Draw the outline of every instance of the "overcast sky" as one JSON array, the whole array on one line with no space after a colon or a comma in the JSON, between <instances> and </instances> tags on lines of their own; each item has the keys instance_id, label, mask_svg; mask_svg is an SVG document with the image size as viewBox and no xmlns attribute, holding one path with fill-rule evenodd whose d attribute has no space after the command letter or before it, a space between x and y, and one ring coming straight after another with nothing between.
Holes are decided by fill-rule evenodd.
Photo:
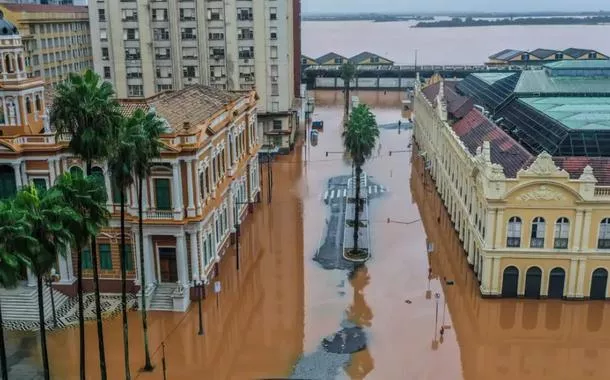
<instances>
[{"instance_id":1,"label":"overcast sky","mask_svg":"<svg viewBox=\"0 0 610 380\"><path fill-rule=\"evenodd\" d=\"M542 10L549 11L593 11L610 9L610 0L604 0L486 0L302 0L303 13L315 13L338 12L346 13L361 12L442 12L499 11L538 11Z\"/></svg>"}]
</instances>

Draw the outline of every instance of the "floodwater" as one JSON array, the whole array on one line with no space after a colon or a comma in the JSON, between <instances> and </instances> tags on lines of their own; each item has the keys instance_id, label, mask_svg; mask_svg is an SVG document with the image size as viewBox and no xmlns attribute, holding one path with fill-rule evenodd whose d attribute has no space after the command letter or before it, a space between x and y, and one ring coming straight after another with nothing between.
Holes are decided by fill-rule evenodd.
<instances>
[{"instance_id":1,"label":"floodwater","mask_svg":"<svg viewBox=\"0 0 610 380\"><path fill-rule=\"evenodd\" d=\"M342 97L333 93L316 93L318 101L314 117L325 120L318 146L299 149L273 163L273 195L271 205L267 204L266 176L262 200L242 229L240 272L236 272L234 249L227 251L220 268L221 294L209 294L203 305L205 336L198 336L197 303L186 313L149 313L151 351L156 369L151 373L137 372L143 361L141 326L138 312L130 312L130 340L132 379L163 380L161 342L165 342L166 379L241 379L288 378L300 357L317 351L323 338L338 331L345 318L364 328L368 339L367 349L352 355L350 364L338 369L337 378L396 380L581 379L606 376L610 369L610 312L607 303L480 299L477 284L430 178L424 175L419 158L406 151L412 137L409 130L381 129L381 152L364 166L373 181L389 189L383 197L371 199L370 212L372 259L351 279L345 271L323 269L312 259L320 243L329 209L321 199L329 177L350 174L350 166L342 157L341 135ZM78 378L78 328L51 333L49 343L52 378L66 380ZM123 379L122 335L120 317L104 322L109 379ZM361 93L363 101L371 100L379 125L394 122L400 118L400 103L394 94ZM95 324L87 324L87 379L99 379ZM433 253L427 254L427 241L434 243ZM32 347L29 355L38 356L38 351Z\"/></svg>"},{"instance_id":2,"label":"floodwater","mask_svg":"<svg viewBox=\"0 0 610 380\"><path fill-rule=\"evenodd\" d=\"M364 51L372 52L386 57L400 64L414 64L416 49L418 64L455 65L482 64L487 61L489 56L504 49L532 50L542 48L563 50L572 47L598 50L606 54L610 54L610 25L566 25L516 26L465 27L449 28L411 28L415 21L394 22L350 21L303 21L302 26L302 51L305 55L316 58L332 51L350 57Z\"/></svg>"}]
</instances>

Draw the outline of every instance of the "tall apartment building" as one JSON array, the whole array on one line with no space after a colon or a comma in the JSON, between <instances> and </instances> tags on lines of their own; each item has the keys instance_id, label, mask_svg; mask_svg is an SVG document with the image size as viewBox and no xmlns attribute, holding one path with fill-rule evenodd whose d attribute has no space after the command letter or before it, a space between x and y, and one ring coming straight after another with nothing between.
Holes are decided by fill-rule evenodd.
<instances>
[{"instance_id":1,"label":"tall apartment building","mask_svg":"<svg viewBox=\"0 0 610 380\"><path fill-rule=\"evenodd\" d=\"M258 105L260 130L266 137L263 141L285 150L290 149L294 140L297 122L295 93L298 97L299 70L300 44L300 0L139 0L96 0L89 3L89 16L92 35L97 37L93 41L94 68L107 80L112 82L120 98L144 98L166 90L177 90L189 85L204 84L227 90L243 90L255 88L259 97Z\"/></svg>"},{"instance_id":2,"label":"tall apartment building","mask_svg":"<svg viewBox=\"0 0 610 380\"><path fill-rule=\"evenodd\" d=\"M18 4L0 4L0 10L6 19L16 25L21 35L25 52L25 71L29 77L43 77L47 85L53 85L67 78L68 73L81 71L93 67L91 40L87 7L67 5Z\"/></svg>"}]
</instances>

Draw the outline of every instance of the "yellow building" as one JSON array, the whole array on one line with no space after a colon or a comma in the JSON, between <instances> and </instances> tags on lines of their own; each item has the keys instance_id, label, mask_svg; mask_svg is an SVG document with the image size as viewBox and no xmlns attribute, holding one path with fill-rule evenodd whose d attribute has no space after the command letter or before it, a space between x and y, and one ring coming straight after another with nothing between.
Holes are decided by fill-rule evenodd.
<instances>
[{"instance_id":1,"label":"yellow building","mask_svg":"<svg viewBox=\"0 0 610 380\"><path fill-rule=\"evenodd\" d=\"M607 280L610 263L610 153L608 144L602 143L610 126L610 114L604 111L610 102L606 92L610 85L610 64L584 65L576 61L565 61L560 65L551 65L542 70L507 73L474 74L459 83L443 81L424 87L416 86L414 137L419 154L424 157L429 170L480 283L480 292L485 296L607 299L610 295Z\"/></svg>"},{"instance_id":2,"label":"yellow building","mask_svg":"<svg viewBox=\"0 0 610 380\"><path fill-rule=\"evenodd\" d=\"M179 91L169 91L146 99L121 101L125 115L129 115L136 109L154 111L165 120L168 131L162 138L164 148L145 183L144 200L144 246L140 248L136 238L138 209L135 188L131 187L127 193L127 226L130 230L128 268L129 288L132 292L144 285L152 293L152 309L185 311L189 303L189 291L193 278L200 278L207 283L217 274L216 268L238 226L258 197L260 183L257 153L260 145L256 115L256 96L254 91L230 92L196 84ZM61 173L85 170L84 163L69 152L67 142L58 138L49 124L43 81L36 78L28 78L24 71L24 54L20 36L14 25L0 18L0 56L2 60L0 87L0 98L3 102L0 144L0 198L10 197L26 183L47 189ZM99 266L102 292L120 292L118 197L109 178L107 162L94 162L93 172L104 177L108 200L107 206L113 215L110 225L98 237ZM75 256L59 257L57 269L61 279L53 287L69 294L75 294ZM84 251L83 263L87 289L91 289L92 263L89 251ZM146 284L140 282L138 256L144 253ZM35 279L27 273L29 289L24 283L23 294L34 294Z\"/></svg>"},{"instance_id":3,"label":"yellow building","mask_svg":"<svg viewBox=\"0 0 610 380\"><path fill-rule=\"evenodd\" d=\"M43 77L47 85L53 85L67 78L69 72L80 72L89 68L93 68L93 60L87 6L55 5L29 4L0 4L0 10L6 19L16 25L21 35L25 52L25 61L26 71L29 77Z\"/></svg>"}]
</instances>

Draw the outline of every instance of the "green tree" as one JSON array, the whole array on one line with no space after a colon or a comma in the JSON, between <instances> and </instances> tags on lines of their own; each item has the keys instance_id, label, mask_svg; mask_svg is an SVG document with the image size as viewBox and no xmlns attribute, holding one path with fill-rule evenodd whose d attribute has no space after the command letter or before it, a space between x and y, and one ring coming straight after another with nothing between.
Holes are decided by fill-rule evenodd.
<instances>
[{"instance_id":1,"label":"green tree","mask_svg":"<svg viewBox=\"0 0 610 380\"><path fill-rule=\"evenodd\" d=\"M351 80L355 77L356 71L356 66L350 61L348 61L340 67L340 76L344 82L344 98L345 102L344 107L344 126L346 127L348 123L350 103L351 102L350 95L350 84Z\"/></svg>"},{"instance_id":2,"label":"green tree","mask_svg":"<svg viewBox=\"0 0 610 380\"><path fill-rule=\"evenodd\" d=\"M125 233L125 214L126 192L134 182L133 167L135 160L138 142L145 138L143 133L141 120L136 115L123 120L119 129L118 138L112 155L109 160L109 166L112 177L120 196L120 237L121 287L121 295L124 351L125 379L130 380L128 329L127 308L126 277L127 255Z\"/></svg>"},{"instance_id":3,"label":"green tree","mask_svg":"<svg viewBox=\"0 0 610 380\"><path fill-rule=\"evenodd\" d=\"M83 250L88 244L91 238L97 235L102 227L107 225L110 215L106 206L107 194L99 176L84 176L79 172L73 174L68 172L58 178L54 187L63 194L65 202L80 216L80 220L67 226L74 238L73 246L77 254L77 286L79 314L79 348L80 370L80 380L85 379L85 344L83 288Z\"/></svg>"},{"instance_id":4,"label":"green tree","mask_svg":"<svg viewBox=\"0 0 610 380\"><path fill-rule=\"evenodd\" d=\"M23 253L29 260L31 270L36 275L39 310L40 336L44 375L45 380L50 380L48 353L47 351L43 293L43 277L56 265L58 254L65 254L71 244L73 238L67 226L80 220L78 214L64 203L62 193L53 188L43 193L39 193L35 186L25 186L17 195L14 202L16 208L22 211L25 219L31 227L31 236L36 240L36 244L30 244Z\"/></svg>"},{"instance_id":5,"label":"green tree","mask_svg":"<svg viewBox=\"0 0 610 380\"><path fill-rule=\"evenodd\" d=\"M111 84L102 80L99 75L88 69L83 75L70 73L69 80L58 85L50 116L51 123L55 126L58 136L70 138L69 147L71 151L85 161L87 168L87 175L92 175L92 165L94 160L106 160L112 151L117 134L117 129L121 120L120 107ZM101 379L106 380L107 376L103 332L101 302L99 288L99 274L96 238L92 235L90 248L93 265L93 277Z\"/></svg>"},{"instance_id":6,"label":"green tree","mask_svg":"<svg viewBox=\"0 0 610 380\"><path fill-rule=\"evenodd\" d=\"M139 121L142 128L143 138L136 140L135 159L133 163L133 168L136 178L136 186L138 202L138 235L140 251L139 259L140 263L141 291L141 311L144 340L145 360L144 370L149 372L153 370L150 354L148 336L146 301L146 291L145 260L144 255L150 253L144 252L143 213L143 195L144 181L150 173L150 169L152 160L161 156L162 144L160 137L166 130L165 122L157 116L155 112L151 112L145 113L141 110L136 110L133 115L133 118Z\"/></svg>"},{"instance_id":7,"label":"green tree","mask_svg":"<svg viewBox=\"0 0 610 380\"><path fill-rule=\"evenodd\" d=\"M351 254L358 257L361 253L358 248L358 234L360 221L361 197L360 179L362 172L362 167L368 158L370 158L379 136L379 131L375 117L369 108L362 103L352 110L347 127L343 133L343 141L345 150L351 159L355 167L355 190L356 194L354 236L354 246Z\"/></svg>"},{"instance_id":8,"label":"green tree","mask_svg":"<svg viewBox=\"0 0 610 380\"><path fill-rule=\"evenodd\" d=\"M13 201L0 201L0 286L7 288L15 286L21 275L25 267L29 265L29 261L25 253L30 245L36 244L36 242L31 236L31 227L20 210L15 209ZM0 305L0 363L2 374L2 380L8 380L8 371L2 315Z\"/></svg>"}]
</instances>

